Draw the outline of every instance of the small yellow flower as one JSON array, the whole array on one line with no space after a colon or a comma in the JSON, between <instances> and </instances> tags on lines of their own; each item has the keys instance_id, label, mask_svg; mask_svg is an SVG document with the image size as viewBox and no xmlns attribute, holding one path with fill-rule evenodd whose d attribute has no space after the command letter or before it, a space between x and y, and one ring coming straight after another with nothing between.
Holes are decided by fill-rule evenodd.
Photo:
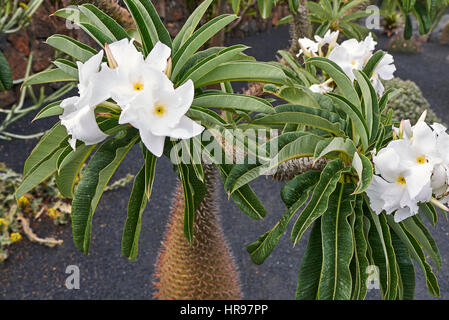
<instances>
[{"instance_id":1,"label":"small yellow flower","mask_svg":"<svg viewBox=\"0 0 449 320\"><path fill-rule=\"evenodd\" d=\"M17 242L21 240L22 238L21 234L16 232L15 233L11 233L10 236L10 240L13 242Z\"/></svg>"},{"instance_id":2,"label":"small yellow flower","mask_svg":"<svg viewBox=\"0 0 449 320\"><path fill-rule=\"evenodd\" d=\"M48 216L53 219L55 219L61 216L60 212L56 209L55 208L51 208L49 209L48 210Z\"/></svg>"},{"instance_id":3,"label":"small yellow flower","mask_svg":"<svg viewBox=\"0 0 449 320\"><path fill-rule=\"evenodd\" d=\"M23 196L19 198L17 202L20 207L27 207L29 204L29 199L27 197Z\"/></svg>"},{"instance_id":4,"label":"small yellow flower","mask_svg":"<svg viewBox=\"0 0 449 320\"><path fill-rule=\"evenodd\" d=\"M6 219L2 218L0 218L0 230L4 229L3 228L8 226L9 224L9 223Z\"/></svg>"}]
</instances>

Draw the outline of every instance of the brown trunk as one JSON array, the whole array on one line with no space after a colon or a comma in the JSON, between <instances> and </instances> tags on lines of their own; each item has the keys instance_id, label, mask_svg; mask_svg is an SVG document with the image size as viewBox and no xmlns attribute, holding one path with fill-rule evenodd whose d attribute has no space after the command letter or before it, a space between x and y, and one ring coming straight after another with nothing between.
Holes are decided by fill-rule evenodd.
<instances>
[{"instance_id":1,"label":"brown trunk","mask_svg":"<svg viewBox=\"0 0 449 320\"><path fill-rule=\"evenodd\" d=\"M294 14L292 14L292 19L290 23L291 46L289 50L291 54L295 55L299 52L300 48L299 49L298 39L301 38L306 37L310 38L312 31L312 26L308 16L309 12L302 1L299 6L298 11Z\"/></svg>"},{"instance_id":2,"label":"brown trunk","mask_svg":"<svg viewBox=\"0 0 449 320\"><path fill-rule=\"evenodd\" d=\"M242 296L237 268L224 236L217 213L215 188L216 176L215 167L205 167L205 177L207 192L199 208L195 213L194 226L194 236L193 245L189 244L184 235L184 198L181 185L177 187L167 229L157 261L154 279L154 285L157 290L153 297L163 300L178 300L185 299L189 300L224 299L241 299Z\"/></svg>"}]
</instances>

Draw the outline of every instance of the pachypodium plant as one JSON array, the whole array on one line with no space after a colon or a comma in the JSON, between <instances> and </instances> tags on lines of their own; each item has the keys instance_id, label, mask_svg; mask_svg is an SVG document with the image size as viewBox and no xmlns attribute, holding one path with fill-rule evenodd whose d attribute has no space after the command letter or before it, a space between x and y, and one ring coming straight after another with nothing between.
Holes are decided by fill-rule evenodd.
<instances>
[{"instance_id":1,"label":"pachypodium plant","mask_svg":"<svg viewBox=\"0 0 449 320\"><path fill-rule=\"evenodd\" d=\"M23 183L16 192L17 199L43 179L55 174L58 188L65 197L72 198L72 224L74 241L77 248L87 254L89 250L93 215L106 185L130 149L137 144L143 151L144 164L136 176L130 198L122 243L122 253L130 259L136 259L142 214L150 196L158 157L164 155L170 158L183 186L185 219L184 232L188 241L193 242L194 215L206 192L204 173L201 163L192 161L198 151L178 153L187 144L198 140L200 157L209 142L216 140L211 134L207 143L198 138L204 129L214 128L215 132L238 127L255 113L275 113L273 106L266 100L232 93L232 81L257 81L280 84L287 83L287 78L281 69L268 63L260 63L243 53L247 46L237 45L228 48L216 47L200 50L211 37L237 18L234 14L217 17L197 28L212 0L207 0L198 6L176 37L172 40L150 0L125 0L126 4L135 22L137 30L126 30L101 10L90 4L58 10L54 15L73 20L103 48L98 51L65 35L53 35L47 40L48 44L70 56L74 60L56 59L55 68L33 76L26 81L25 85L63 81L78 83L78 95L54 103L42 109L35 119L59 115L60 121L42 138L25 163ZM232 197L235 203L249 216L260 220L265 214L265 209L250 187L244 187ZM222 180L226 178L233 165L217 163ZM75 190L74 182L81 167L90 155L90 160ZM219 143L220 151L206 151L213 160L224 152ZM212 108L225 110L226 118L221 118ZM221 85L222 90L206 90L208 85ZM182 161L186 156L190 162Z\"/></svg>"},{"instance_id":2,"label":"pachypodium plant","mask_svg":"<svg viewBox=\"0 0 449 320\"><path fill-rule=\"evenodd\" d=\"M414 259L423 270L429 294L439 297L439 289L435 272L440 269L442 260L435 242L423 220L424 216L434 226L437 221L436 207L446 211L448 183L446 158L448 154L445 144L448 136L440 124L427 125L424 121L425 113L412 128L410 121L395 122L392 117L393 110L389 109L388 100L398 92L384 89L379 80L391 78L395 69L392 56L382 51L373 52L376 44L370 35L361 42L353 38L337 45L337 33L329 33L323 38L317 37L315 41L300 39L305 66L301 65L287 51L280 52L290 68L284 70L292 83L287 85L265 85L265 91L289 102L276 107L276 113L257 117L250 126L264 126L281 130L281 134L266 144L277 144L279 150L269 162L253 164L236 164L230 173L224 188L231 194L261 175L271 174L277 168L293 172L276 173L275 177L287 180L281 191L281 197L286 206L286 211L275 226L247 248L253 262L260 265L270 255L292 220L291 240L294 246L299 242L307 230L311 229L299 271L296 294L296 299L365 299L368 290L376 283L380 284L382 299L413 299L415 284ZM429 257L436 270L430 266Z\"/></svg>"}]
</instances>

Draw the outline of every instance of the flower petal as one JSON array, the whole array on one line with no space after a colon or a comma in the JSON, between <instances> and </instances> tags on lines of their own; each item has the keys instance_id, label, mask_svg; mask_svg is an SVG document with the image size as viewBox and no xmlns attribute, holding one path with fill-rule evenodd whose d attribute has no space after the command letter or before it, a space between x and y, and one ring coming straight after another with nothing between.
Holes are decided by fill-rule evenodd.
<instances>
[{"instance_id":1,"label":"flower petal","mask_svg":"<svg viewBox=\"0 0 449 320\"><path fill-rule=\"evenodd\" d=\"M189 118L185 116L182 116L178 124L173 128L168 128L165 130L161 130L157 132L152 131L158 135L168 136L177 139L189 139L198 135L202 133L205 128L199 124Z\"/></svg>"},{"instance_id":2,"label":"flower petal","mask_svg":"<svg viewBox=\"0 0 449 320\"><path fill-rule=\"evenodd\" d=\"M171 54L171 48L161 42L157 42L153 49L152 49L145 60L145 64L146 63L153 68L161 72L164 72L167 66L167 61L169 58Z\"/></svg>"},{"instance_id":3,"label":"flower petal","mask_svg":"<svg viewBox=\"0 0 449 320\"><path fill-rule=\"evenodd\" d=\"M78 140L83 141L87 145L92 145L100 142L107 138L107 135L100 130L96 121L95 114L93 109L87 105L80 107L79 105L75 105L64 109L64 113L60 116L61 124L66 127L68 134L72 136L71 144L74 149L74 143Z\"/></svg>"},{"instance_id":4,"label":"flower petal","mask_svg":"<svg viewBox=\"0 0 449 320\"><path fill-rule=\"evenodd\" d=\"M139 130L142 141L148 150L156 156L159 157L163 154L164 147L165 141L165 136L157 136L151 133L151 131L147 129L143 129Z\"/></svg>"}]
</instances>

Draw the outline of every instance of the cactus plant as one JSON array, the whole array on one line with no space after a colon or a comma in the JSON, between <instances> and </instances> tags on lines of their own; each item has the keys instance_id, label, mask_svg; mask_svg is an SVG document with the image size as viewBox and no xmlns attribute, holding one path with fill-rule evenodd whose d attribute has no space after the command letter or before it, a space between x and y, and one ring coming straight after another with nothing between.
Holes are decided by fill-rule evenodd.
<instances>
[{"instance_id":1,"label":"cactus plant","mask_svg":"<svg viewBox=\"0 0 449 320\"><path fill-rule=\"evenodd\" d=\"M428 110L427 116L428 122L442 122L430 108L429 102L425 98L416 83L410 80L403 80L397 77L384 83L386 90L390 89L401 89L399 94L391 98L389 103L390 107L393 111L393 116L396 120L409 119L414 123L417 121L424 110Z\"/></svg>"}]
</instances>

